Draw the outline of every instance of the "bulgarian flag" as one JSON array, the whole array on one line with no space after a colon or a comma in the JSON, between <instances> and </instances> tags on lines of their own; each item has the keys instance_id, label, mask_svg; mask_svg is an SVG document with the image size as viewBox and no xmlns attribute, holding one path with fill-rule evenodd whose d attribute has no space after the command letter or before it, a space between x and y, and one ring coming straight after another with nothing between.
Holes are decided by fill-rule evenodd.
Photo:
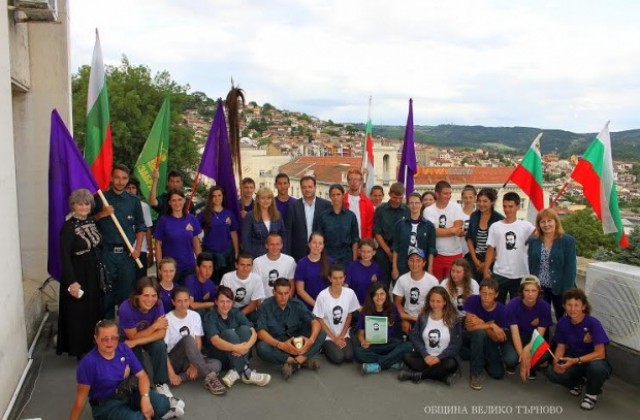
<instances>
[{"instance_id":1,"label":"bulgarian flag","mask_svg":"<svg viewBox=\"0 0 640 420\"><path fill-rule=\"evenodd\" d=\"M607 122L602 130L589 146L570 176L583 186L583 194L600 220L605 234L615 233L616 240L620 246L625 248L629 246L623 227L618 204L618 199L614 177L610 136Z\"/></svg>"},{"instance_id":2,"label":"bulgarian flag","mask_svg":"<svg viewBox=\"0 0 640 420\"><path fill-rule=\"evenodd\" d=\"M540 141L542 134L541 132L536 138L523 158L520 163L511 174L504 186L510 181L520 187L524 193L528 195L530 200L527 217L530 222L535 223L535 219L538 212L544 208L543 177L543 169L540 148Z\"/></svg>"},{"instance_id":3,"label":"bulgarian flag","mask_svg":"<svg viewBox=\"0 0 640 420\"><path fill-rule=\"evenodd\" d=\"M96 40L92 60L87 99L87 138L85 144L85 158L101 190L108 190L113 162L112 138L109 111L109 105L106 82L106 78L98 32L96 28Z\"/></svg>"},{"instance_id":4,"label":"bulgarian flag","mask_svg":"<svg viewBox=\"0 0 640 420\"><path fill-rule=\"evenodd\" d=\"M531 346L530 351L531 359L530 366L533 367L539 360L543 356L546 351L549 351L550 347L544 338L538 333L537 329L534 329L531 341Z\"/></svg>"},{"instance_id":5,"label":"bulgarian flag","mask_svg":"<svg viewBox=\"0 0 640 420\"><path fill-rule=\"evenodd\" d=\"M372 125L370 115L366 127L365 134L365 150L363 156L362 168L364 173L366 174L365 184L366 188L366 191L369 191L371 187L375 185L374 160L373 150L372 129Z\"/></svg>"}]
</instances>

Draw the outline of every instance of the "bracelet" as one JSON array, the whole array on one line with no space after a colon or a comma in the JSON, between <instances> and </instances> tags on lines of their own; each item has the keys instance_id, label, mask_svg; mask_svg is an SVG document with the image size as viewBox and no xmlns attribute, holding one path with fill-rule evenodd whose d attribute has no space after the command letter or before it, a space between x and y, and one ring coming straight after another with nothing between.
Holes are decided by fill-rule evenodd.
<instances>
[{"instance_id":1,"label":"bracelet","mask_svg":"<svg viewBox=\"0 0 640 420\"><path fill-rule=\"evenodd\" d=\"M579 366L581 363L582 365L582 361L581 357L579 357L577 358Z\"/></svg>"}]
</instances>

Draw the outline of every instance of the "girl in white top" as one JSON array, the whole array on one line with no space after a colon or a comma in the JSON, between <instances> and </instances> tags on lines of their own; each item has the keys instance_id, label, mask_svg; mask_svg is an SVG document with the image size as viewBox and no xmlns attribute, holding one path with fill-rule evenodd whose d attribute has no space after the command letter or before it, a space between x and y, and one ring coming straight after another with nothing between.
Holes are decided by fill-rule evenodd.
<instances>
[{"instance_id":1,"label":"girl in white top","mask_svg":"<svg viewBox=\"0 0 640 420\"><path fill-rule=\"evenodd\" d=\"M462 219L463 223L463 229L465 236L460 238L463 257L470 251L466 242L466 235L469 225L469 220L471 215L475 210L475 206L477 194L475 187L472 185L465 185L462 191L461 196Z\"/></svg>"},{"instance_id":2,"label":"girl in white top","mask_svg":"<svg viewBox=\"0 0 640 420\"><path fill-rule=\"evenodd\" d=\"M467 314L463 309L464 302L466 301L469 296L479 294L479 285L476 280L471 278L471 272L469 264L464 258L454 260L449 277L442 282L441 286L446 289L451 299L452 304L457 310L459 316L463 317Z\"/></svg>"},{"instance_id":3,"label":"girl in white top","mask_svg":"<svg viewBox=\"0 0 640 420\"><path fill-rule=\"evenodd\" d=\"M352 312L359 310L360 306L355 292L347 287L343 287L345 279L345 269L340 265L336 264L329 269L329 278L330 286L319 293L313 309L313 313L319 321L322 329L326 334L326 340L323 346L324 353L328 360L335 364L353 361L353 345L349 333L352 317Z\"/></svg>"}]
</instances>

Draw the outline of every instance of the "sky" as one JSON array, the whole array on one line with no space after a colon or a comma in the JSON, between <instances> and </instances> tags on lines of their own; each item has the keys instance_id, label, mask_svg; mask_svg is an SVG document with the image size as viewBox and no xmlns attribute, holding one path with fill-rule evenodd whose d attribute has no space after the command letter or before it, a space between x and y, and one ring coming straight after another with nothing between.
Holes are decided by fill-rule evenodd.
<instances>
[{"instance_id":1,"label":"sky","mask_svg":"<svg viewBox=\"0 0 640 420\"><path fill-rule=\"evenodd\" d=\"M458 0L454 1L410 0L198 0L194 1L144 0L68 0L71 25L71 67L74 74L80 66L90 63L98 27L105 64L118 65L125 54L133 65L146 65L154 72L168 70L174 81L215 98L227 96L231 78L244 90L248 100L339 122L365 123L369 112L368 97L372 97L371 118L374 125L406 125L409 98L413 98L415 125L457 124L512 127L519 126L597 133L609 119L611 132L640 127L640 3L634 0L534 0Z\"/></svg>"}]
</instances>

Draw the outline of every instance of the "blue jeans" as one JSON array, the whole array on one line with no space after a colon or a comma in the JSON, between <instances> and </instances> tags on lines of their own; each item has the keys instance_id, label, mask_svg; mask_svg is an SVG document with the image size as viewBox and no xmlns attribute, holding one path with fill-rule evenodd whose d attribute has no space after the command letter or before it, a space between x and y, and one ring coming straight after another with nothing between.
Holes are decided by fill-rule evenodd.
<instances>
[{"instance_id":1,"label":"blue jeans","mask_svg":"<svg viewBox=\"0 0 640 420\"><path fill-rule=\"evenodd\" d=\"M373 344L368 347L370 348L362 348L357 338L353 338L355 359L363 363L378 363L382 370L389 369L393 364L401 362L404 355L412 350L412 344L408 341L403 341L397 338L393 338L386 344Z\"/></svg>"},{"instance_id":2,"label":"blue jeans","mask_svg":"<svg viewBox=\"0 0 640 420\"><path fill-rule=\"evenodd\" d=\"M167 366L167 356L168 358L166 343L162 340L158 340L153 342L136 346L132 350L142 365L144 366L142 351L144 349L150 357L152 366L153 378L149 374L152 384L168 384L169 382Z\"/></svg>"},{"instance_id":3,"label":"blue jeans","mask_svg":"<svg viewBox=\"0 0 640 420\"><path fill-rule=\"evenodd\" d=\"M92 405L92 413L95 420L110 420L114 419L125 420L143 420L144 418L140 410L140 395L136 390L128 400L118 399L115 398L104 401L98 405ZM150 389L149 394L150 401L154 411L154 420L160 420L170 410L170 404L168 399Z\"/></svg>"},{"instance_id":4,"label":"blue jeans","mask_svg":"<svg viewBox=\"0 0 640 420\"><path fill-rule=\"evenodd\" d=\"M547 371L546 375L550 381L564 386L568 388L572 388L583 383L583 380L586 379L586 384L585 393L593 395L599 395L602 391L603 384L610 376L612 372L612 368L606 359L604 360L598 360L574 365L569 368L562 374L556 373L551 365Z\"/></svg>"},{"instance_id":5,"label":"blue jeans","mask_svg":"<svg viewBox=\"0 0 640 420\"><path fill-rule=\"evenodd\" d=\"M282 365L287 362L288 358L291 357L289 354L269 345L263 341L259 341L257 344L257 351L260 358L269 363L278 364ZM315 341L304 356L309 359L316 355L320 350L326 339L326 334L324 331L320 331Z\"/></svg>"},{"instance_id":6,"label":"blue jeans","mask_svg":"<svg viewBox=\"0 0 640 420\"><path fill-rule=\"evenodd\" d=\"M482 373L485 369L490 376L495 379L500 379L504 377L505 371L500 351L501 344L492 341L484 330L476 330L469 333L470 341L470 370L472 375L477 375Z\"/></svg>"},{"instance_id":7,"label":"blue jeans","mask_svg":"<svg viewBox=\"0 0 640 420\"><path fill-rule=\"evenodd\" d=\"M223 369L230 369L232 368L240 374L244 371L249 362L249 356L250 352L241 356L233 356L231 352L222 351L212 346L208 352L210 357L220 360ZM251 328L245 325L238 327L239 328L225 330L220 334L220 338L228 343L237 344L248 341L252 334Z\"/></svg>"}]
</instances>

